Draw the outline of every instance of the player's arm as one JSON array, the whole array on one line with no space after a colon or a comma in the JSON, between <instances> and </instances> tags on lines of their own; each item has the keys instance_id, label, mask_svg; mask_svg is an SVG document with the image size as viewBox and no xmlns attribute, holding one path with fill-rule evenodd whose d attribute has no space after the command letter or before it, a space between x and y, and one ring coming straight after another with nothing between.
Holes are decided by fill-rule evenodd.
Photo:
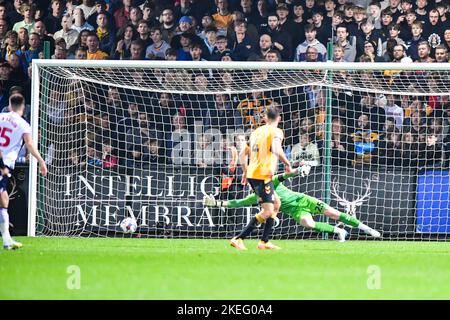
<instances>
[{"instance_id":1,"label":"player's arm","mask_svg":"<svg viewBox=\"0 0 450 320\"><path fill-rule=\"evenodd\" d=\"M247 183L246 177L247 175L248 162L248 158L250 151L248 144L246 144L244 148L240 151L239 156L240 163L243 171L242 182L243 185L246 185Z\"/></svg>"},{"instance_id":2,"label":"player's arm","mask_svg":"<svg viewBox=\"0 0 450 320\"><path fill-rule=\"evenodd\" d=\"M218 207L235 208L246 207L258 204L258 200L256 194L253 193L242 199L236 199L225 201L220 200L216 200L213 195L205 196L203 200L203 205L209 207Z\"/></svg>"},{"instance_id":3,"label":"player's arm","mask_svg":"<svg viewBox=\"0 0 450 320\"><path fill-rule=\"evenodd\" d=\"M278 135L277 135L273 138L271 147L272 153L276 155L280 161L282 161L285 167L285 171L288 173L292 172L292 169L290 163L285 154L282 148L282 136Z\"/></svg>"},{"instance_id":4,"label":"player's arm","mask_svg":"<svg viewBox=\"0 0 450 320\"><path fill-rule=\"evenodd\" d=\"M45 176L47 172L47 168L44 160L41 156L34 143L32 139L31 134L27 133L23 134L23 139L28 151L38 160L41 174Z\"/></svg>"}]
</instances>

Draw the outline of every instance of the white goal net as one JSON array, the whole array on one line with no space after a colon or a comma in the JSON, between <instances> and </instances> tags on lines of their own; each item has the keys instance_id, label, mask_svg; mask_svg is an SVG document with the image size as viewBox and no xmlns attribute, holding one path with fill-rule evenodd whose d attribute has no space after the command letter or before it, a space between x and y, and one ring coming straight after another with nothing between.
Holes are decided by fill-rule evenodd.
<instances>
[{"instance_id":1,"label":"white goal net","mask_svg":"<svg viewBox=\"0 0 450 320\"><path fill-rule=\"evenodd\" d=\"M285 133L284 150L295 167L302 160L313 166L307 178L295 177L284 183L292 190L312 195L349 214L381 232L383 239L447 239L450 232L449 166L450 84L450 67L446 64L424 64L258 63L210 63L106 61L55 61L33 60L33 135L49 167L49 173L45 178L37 175L36 162L32 161L31 173L29 235L82 236L230 238L242 229L259 207L228 209L203 208L203 195L214 194L217 199L240 199L251 192L248 186L241 186L241 168L236 156L251 131L261 125L266 106L277 105L282 113L281 127ZM307 231L285 213L280 213L271 236L276 239L322 238L323 234ZM138 228L134 234L124 234L119 226L120 221L129 216L136 218ZM352 239L366 239L357 229L348 230ZM317 222L325 217L315 216Z\"/></svg>"}]
</instances>

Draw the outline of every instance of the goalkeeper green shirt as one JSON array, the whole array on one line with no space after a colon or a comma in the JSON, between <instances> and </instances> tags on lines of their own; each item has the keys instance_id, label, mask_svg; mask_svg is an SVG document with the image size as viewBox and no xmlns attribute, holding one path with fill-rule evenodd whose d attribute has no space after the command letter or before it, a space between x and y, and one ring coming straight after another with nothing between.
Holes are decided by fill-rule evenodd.
<instances>
[{"instance_id":1,"label":"goalkeeper green shirt","mask_svg":"<svg viewBox=\"0 0 450 320\"><path fill-rule=\"evenodd\" d=\"M291 190L282 184L284 180L283 175L276 175L273 179L275 190L281 201L281 206L280 211L290 216L296 220L299 221L302 216L306 214L323 214L325 207L325 203L315 198L302 193L296 192ZM228 201L228 208L234 208L245 207L258 204L257 195L253 193L246 197L246 198Z\"/></svg>"}]
</instances>

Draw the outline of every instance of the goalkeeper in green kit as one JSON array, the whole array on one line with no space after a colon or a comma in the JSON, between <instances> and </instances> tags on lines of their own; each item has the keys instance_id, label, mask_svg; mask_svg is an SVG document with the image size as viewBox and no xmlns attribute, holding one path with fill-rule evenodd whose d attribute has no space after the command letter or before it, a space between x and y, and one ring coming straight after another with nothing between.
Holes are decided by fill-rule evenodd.
<instances>
[{"instance_id":1,"label":"goalkeeper in green kit","mask_svg":"<svg viewBox=\"0 0 450 320\"><path fill-rule=\"evenodd\" d=\"M277 194L280 197L281 203L280 211L290 216L304 227L319 232L326 232L332 234L337 234L340 242L344 242L348 234L346 230L326 223L313 221L312 215L323 214L332 219L340 221L347 225L357 228L374 237L380 237L380 233L364 224L354 217L335 209L318 199L305 194L293 191L282 184L285 180L299 174L304 177L309 174L310 166L304 165L291 172L277 175L272 180ZM212 195L205 196L203 202L204 206L215 207L237 208L250 206L258 204L258 200L256 195L253 193L242 199L223 201L216 200ZM240 245L232 245L239 250L246 250L243 240L250 235L256 227L255 223L250 222L239 235L233 238L235 244L237 239ZM273 244L270 246L258 246L258 248L265 249L281 249Z\"/></svg>"}]
</instances>

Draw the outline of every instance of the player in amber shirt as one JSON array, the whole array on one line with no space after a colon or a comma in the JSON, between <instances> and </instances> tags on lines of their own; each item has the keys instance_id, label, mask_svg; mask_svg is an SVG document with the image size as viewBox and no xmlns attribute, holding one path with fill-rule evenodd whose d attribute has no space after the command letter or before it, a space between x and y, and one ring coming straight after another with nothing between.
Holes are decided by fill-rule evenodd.
<instances>
[{"instance_id":1,"label":"player in amber shirt","mask_svg":"<svg viewBox=\"0 0 450 320\"><path fill-rule=\"evenodd\" d=\"M242 238L247 237L257 223L265 223L263 236L258 246L259 249L280 249L268 241L269 235L280 206L280 201L274 190L272 179L275 173L279 159L284 163L286 172L290 173L292 169L290 164L282 149L283 131L277 127L281 119L277 106L270 106L266 111L264 116L266 124L256 129L250 136L250 147L247 146L240 155L240 159L243 170L243 176L242 183L246 185L247 179L258 198L261 205L261 210L250 222L242 232L231 240L231 245L240 250L246 250ZM251 160L247 166L249 155Z\"/></svg>"}]
</instances>

